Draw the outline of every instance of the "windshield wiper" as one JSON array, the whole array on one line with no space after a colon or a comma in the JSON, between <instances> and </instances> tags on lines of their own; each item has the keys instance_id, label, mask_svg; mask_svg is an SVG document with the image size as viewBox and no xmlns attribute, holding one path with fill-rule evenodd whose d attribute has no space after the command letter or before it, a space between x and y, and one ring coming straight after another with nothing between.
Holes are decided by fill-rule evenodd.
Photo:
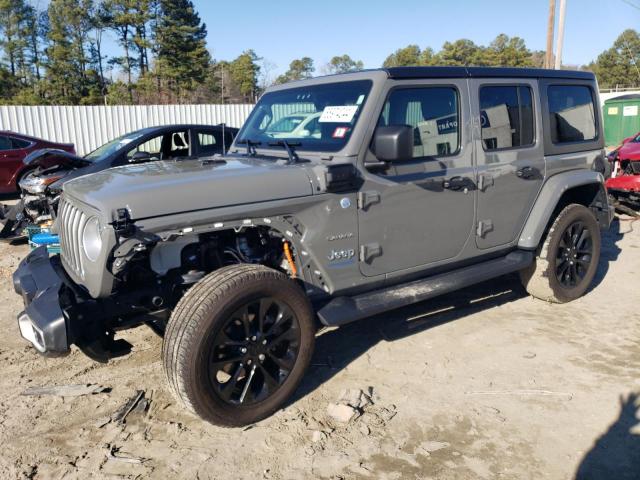
<instances>
[{"instance_id":1,"label":"windshield wiper","mask_svg":"<svg viewBox=\"0 0 640 480\"><path fill-rule=\"evenodd\" d=\"M255 147L261 145L261 141L253 141L249 139L245 139L247 140L240 140L236 143L241 145L246 143L247 147L246 154L248 156L256 156L256 151Z\"/></svg>"},{"instance_id":2,"label":"windshield wiper","mask_svg":"<svg viewBox=\"0 0 640 480\"><path fill-rule=\"evenodd\" d=\"M289 142L285 140L281 140L276 142L272 142L267 145L272 146L280 146L284 147L288 155L289 159L288 164L293 164L298 162L299 158L293 147L297 147L301 146L301 142Z\"/></svg>"}]
</instances>

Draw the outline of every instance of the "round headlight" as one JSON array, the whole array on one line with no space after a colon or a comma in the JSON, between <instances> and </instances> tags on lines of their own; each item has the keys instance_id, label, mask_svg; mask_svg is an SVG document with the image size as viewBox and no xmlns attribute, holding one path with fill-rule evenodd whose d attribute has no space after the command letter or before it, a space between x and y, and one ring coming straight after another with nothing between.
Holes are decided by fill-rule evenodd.
<instances>
[{"instance_id":1,"label":"round headlight","mask_svg":"<svg viewBox=\"0 0 640 480\"><path fill-rule=\"evenodd\" d=\"M100 226L98 217L93 216L87 221L82 232L82 244L85 255L90 261L95 262L98 258L100 254L102 246L102 241L100 231Z\"/></svg>"}]
</instances>

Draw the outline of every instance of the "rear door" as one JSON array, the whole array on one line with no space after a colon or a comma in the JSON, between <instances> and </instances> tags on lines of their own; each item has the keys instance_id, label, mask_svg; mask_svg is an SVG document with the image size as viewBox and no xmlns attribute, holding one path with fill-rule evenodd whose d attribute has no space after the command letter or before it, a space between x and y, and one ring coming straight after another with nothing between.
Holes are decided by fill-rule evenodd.
<instances>
[{"instance_id":1,"label":"rear door","mask_svg":"<svg viewBox=\"0 0 640 480\"><path fill-rule=\"evenodd\" d=\"M228 148L233 141L229 142L229 137L223 138L221 130L196 128L192 130L193 138L196 143L195 155L198 157L203 157L212 156L216 154L223 154L226 148Z\"/></svg>"},{"instance_id":2,"label":"rear door","mask_svg":"<svg viewBox=\"0 0 640 480\"><path fill-rule=\"evenodd\" d=\"M26 154L26 148L32 143L22 140L15 139L9 136L0 135L0 184L3 185L3 190L9 189L14 190L15 188L16 176L18 172L23 166L22 160Z\"/></svg>"},{"instance_id":3,"label":"rear door","mask_svg":"<svg viewBox=\"0 0 640 480\"><path fill-rule=\"evenodd\" d=\"M539 99L536 79L490 79L471 79L472 105L473 116L478 119L478 127L474 129L474 140L478 171L477 181L477 197L476 244L479 249L486 249L508 245L517 239L545 177L545 164Z\"/></svg>"}]
</instances>

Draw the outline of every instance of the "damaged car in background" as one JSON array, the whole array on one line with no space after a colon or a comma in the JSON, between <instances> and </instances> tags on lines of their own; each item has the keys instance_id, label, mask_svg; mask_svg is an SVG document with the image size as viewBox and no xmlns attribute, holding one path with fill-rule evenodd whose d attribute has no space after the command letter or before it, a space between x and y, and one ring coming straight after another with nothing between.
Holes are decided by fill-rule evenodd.
<instances>
[{"instance_id":1,"label":"damaged car in background","mask_svg":"<svg viewBox=\"0 0 640 480\"><path fill-rule=\"evenodd\" d=\"M611 178L607 179L606 186L610 195L618 202L629 207L636 209L640 209L640 132L631 137L624 139L621 145L608 155L611 166Z\"/></svg>"},{"instance_id":2,"label":"damaged car in background","mask_svg":"<svg viewBox=\"0 0 640 480\"><path fill-rule=\"evenodd\" d=\"M55 148L47 148L33 151L22 160L29 172L19 182L21 200L13 207L4 207L5 216L0 238L9 239L22 238L24 228L30 225L34 225L45 228L50 227L55 217L63 184L69 180L117 166L163 160L176 160L208 157L225 153L232 143L238 129L221 124L216 126L204 125L175 125L144 128L127 134L110 141L83 157Z\"/></svg>"}]
</instances>

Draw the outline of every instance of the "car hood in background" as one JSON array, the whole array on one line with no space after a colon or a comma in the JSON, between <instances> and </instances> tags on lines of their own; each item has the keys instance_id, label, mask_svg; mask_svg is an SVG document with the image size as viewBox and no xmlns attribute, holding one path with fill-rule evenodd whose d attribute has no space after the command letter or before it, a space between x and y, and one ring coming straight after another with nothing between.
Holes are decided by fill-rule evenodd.
<instances>
[{"instance_id":1,"label":"car hood in background","mask_svg":"<svg viewBox=\"0 0 640 480\"><path fill-rule=\"evenodd\" d=\"M49 169L53 167L59 167L62 169L69 169L80 168L91 164L91 162L83 158L63 150L50 148L36 150L30 153L23 159L23 163L31 167L38 167L41 169Z\"/></svg>"},{"instance_id":2,"label":"car hood in background","mask_svg":"<svg viewBox=\"0 0 640 480\"><path fill-rule=\"evenodd\" d=\"M111 220L114 211L120 208L127 208L133 220L213 208L312 195L313 191L306 166L300 165L285 165L267 160L227 157L209 162L198 160L163 161L117 167L84 176L65 182L64 187L65 193L99 210Z\"/></svg>"},{"instance_id":3,"label":"car hood in background","mask_svg":"<svg viewBox=\"0 0 640 480\"><path fill-rule=\"evenodd\" d=\"M640 142L628 142L621 146L618 151L618 156L621 160L625 160L640 161Z\"/></svg>"}]
</instances>

